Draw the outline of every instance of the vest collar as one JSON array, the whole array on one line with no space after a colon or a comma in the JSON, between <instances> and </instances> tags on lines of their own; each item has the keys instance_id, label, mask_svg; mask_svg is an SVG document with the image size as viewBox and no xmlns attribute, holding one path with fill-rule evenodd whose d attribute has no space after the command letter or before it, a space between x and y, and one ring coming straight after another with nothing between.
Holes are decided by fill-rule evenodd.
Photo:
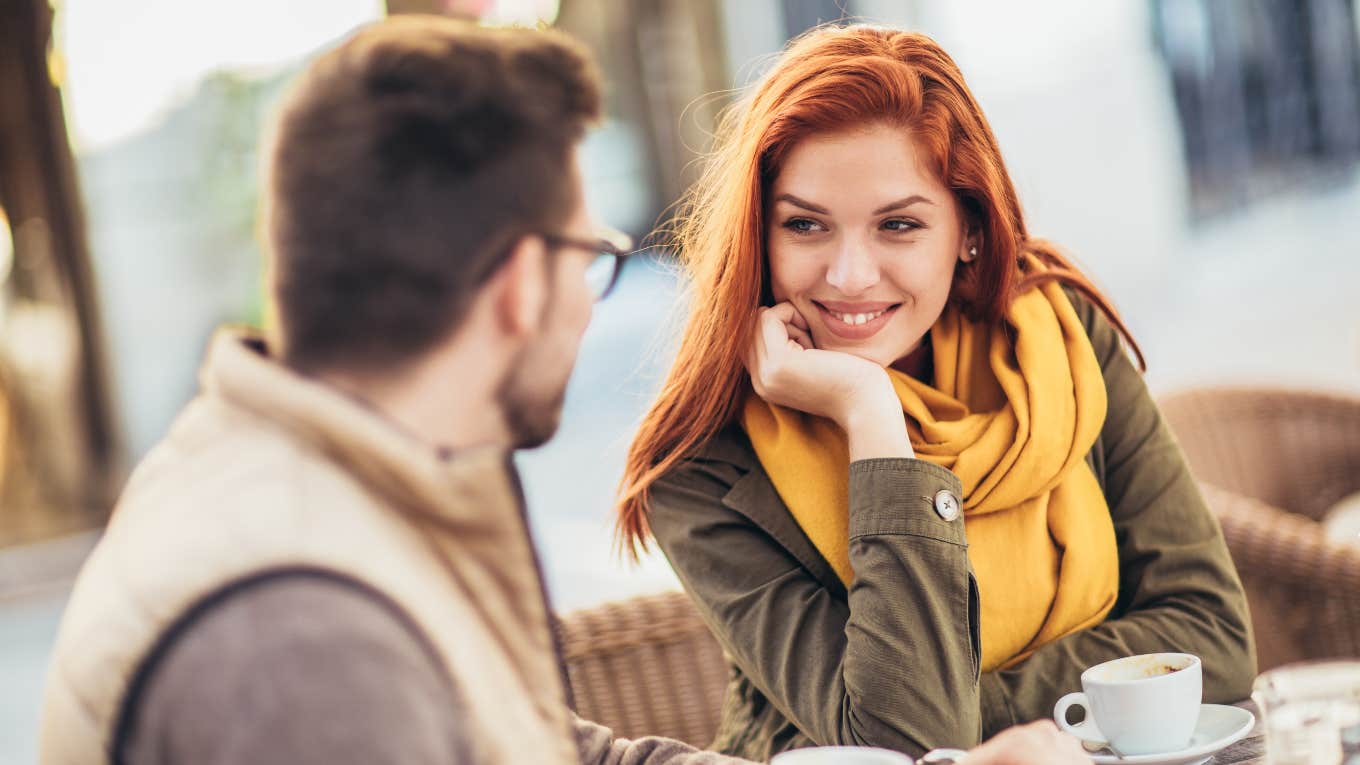
<instances>
[{"instance_id":1,"label":"vest collar","mask_svg":"<svg viewBox=\"0 0 1360 765\"><path fill-rule=\"evenodd\" d=\"M270 356L264 341L247 330L223 329L214 337L199 379L206 395L272 423L356 477L390 503L466 530L518 526L516 478L508 450L497 447L481 447L445 454L402 429L356 398L289 369Z\"/></svg>"}]
</instances>

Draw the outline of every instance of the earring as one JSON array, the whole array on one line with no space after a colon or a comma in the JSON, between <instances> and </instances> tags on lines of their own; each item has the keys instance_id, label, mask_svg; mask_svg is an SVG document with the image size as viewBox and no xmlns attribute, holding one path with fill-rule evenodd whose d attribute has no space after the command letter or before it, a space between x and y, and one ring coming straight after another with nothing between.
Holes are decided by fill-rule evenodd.
<instances>
[{"instance_id":1,"label":"earring","mask_svg":"<svg viewBox=\"0 0 1360 765\"><path fill-rule=\"evenodd\" d=\"M977 250L976 246L972 246L969 250L970 259L975 259L977 256Z\"/></svg>"}]
</instances>

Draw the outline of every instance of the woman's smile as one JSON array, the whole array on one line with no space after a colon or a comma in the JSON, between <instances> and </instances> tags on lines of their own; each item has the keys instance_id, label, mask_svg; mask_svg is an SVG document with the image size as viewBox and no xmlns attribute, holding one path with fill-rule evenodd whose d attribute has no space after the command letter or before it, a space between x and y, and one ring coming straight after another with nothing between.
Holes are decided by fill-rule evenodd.
<instances>
[{"instance_id":1,"label":"woman's smile","mask_svg":"<svg viewBox=\"0 0 1360 765\"><path fill-rule=\"evenodd\" d=\"M822 325L830 332L840 338L847 340L862 340L872 337L891 321L901 303L880 302L870 303L855 303L832 301L820 301L812 300L812 304L816 307Z\"/></svg>"}]
</instances>

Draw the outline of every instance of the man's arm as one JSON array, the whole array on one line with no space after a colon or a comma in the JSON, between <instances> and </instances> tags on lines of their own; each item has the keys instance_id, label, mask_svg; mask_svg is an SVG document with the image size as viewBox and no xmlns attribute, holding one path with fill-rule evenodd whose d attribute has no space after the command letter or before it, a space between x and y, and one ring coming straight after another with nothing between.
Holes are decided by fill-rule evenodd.
<instances>
[{"instance_id":1,"label":"man's arm","mask_svg":"<svg viewBox=\"0 0 1360 765\"><path fill-rule=\"evenodd\" d=\"M365 763L444 765L487 762L464 724L466 706L428 643L391 602L351 581L309 573L291 573L258 579L216 597L179 628L149 665L118 746L127 765L159 765L287 762L295 765ZM658 738L616 740L607 728L578 719L573 724L582 763L590 765L735 765L746 761L698 751L680 742Z\"/></svg>"},{"instance_id":2,"label":"man's arm","mask_svg":"<svg viewBox=\"0 0 1360 765\"><path fill-rule=\"evenodd\" d=\"M700 751L675 740L653 737L631 740L615 738L609 728L576 718L574 724L577 743L583 765L749 765L750 761L729 757L711 752Z\"/></svg>"}]
</instances>

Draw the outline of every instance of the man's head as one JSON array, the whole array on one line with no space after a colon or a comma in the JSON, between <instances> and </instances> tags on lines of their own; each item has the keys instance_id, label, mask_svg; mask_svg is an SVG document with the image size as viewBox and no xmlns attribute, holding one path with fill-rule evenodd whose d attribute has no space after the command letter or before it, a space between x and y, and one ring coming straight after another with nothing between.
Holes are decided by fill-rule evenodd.
<instances>
[{"instance_id":1,"label":"man's head","mask_svg":"<svg viewBox=\"0 0 1360 765\"><path fill-rule=\"evenodd\" d=\"M583 277L590 253L548 245L555 236L590 238L592 228L585 206L574 152L586 129L600 114L600 89L594 67L580 47L557 33L523 30L489 30L438 17L399 17L368 27L316 61L301 78L282 109L273 143L266 201L272 281L278 319L276 342L283 362L302 373L372 379L413 374L466 334L489 350L484 361L500 375L494 391L512 440L518 445L538 444L555 430L563 392L593 300ZM449 395L459 395L460 379L448 379Z\"/></svg>"}]
</instances>

